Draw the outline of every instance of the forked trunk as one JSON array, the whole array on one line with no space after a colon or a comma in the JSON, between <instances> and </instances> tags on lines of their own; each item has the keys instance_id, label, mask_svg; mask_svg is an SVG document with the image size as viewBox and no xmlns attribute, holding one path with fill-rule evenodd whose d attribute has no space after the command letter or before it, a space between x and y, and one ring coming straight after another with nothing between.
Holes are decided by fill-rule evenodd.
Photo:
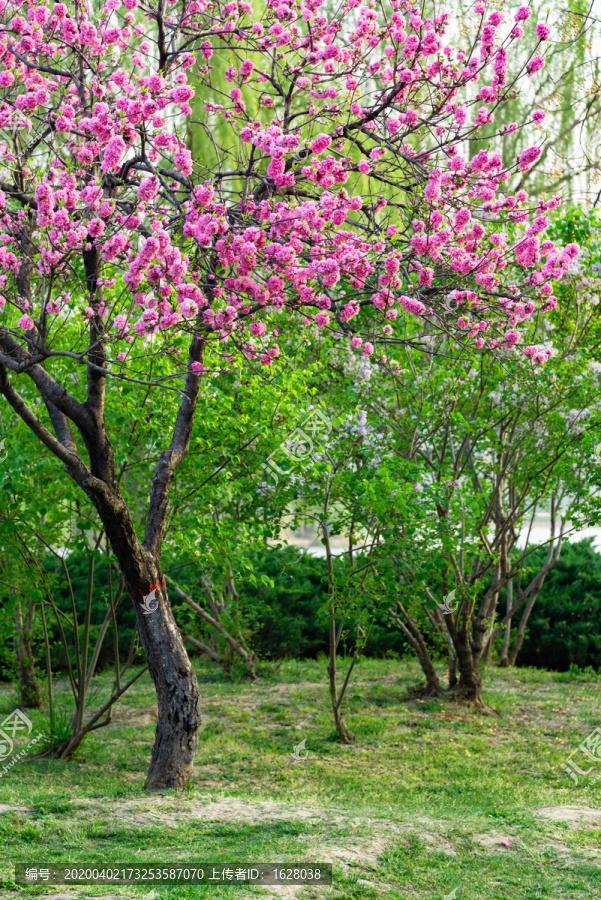
<instances>
[{"instance_id":1,"label":"forked trunk","mask_svg":"<svg viewBox=\"0 0 601 900\"><path fill-rule=\"evenodd\" d=\"M333 710L335 725L342 743L348 745L354 743L357 737L349 730L340 712L333 703Z\"/></svg>"},{"instance_id":2,"label":"forked trunk","mask_svg":"<svg viewBox=\"0 0 601 900\"><path fill-rule=\"evenodd\" d=\"M169 511L169 492L176 470L188 454L201 377L197 367L204 360L204 338L196 332L191 339L188 356L189 365L169 445L160 454L153 477L143 543L139 540L130 509L120 487L114 451L106 430L105 411L108 359L106 351L102 288L102 257L94 241L89 239L82 254L89 305L94 313L90 319L86 379L86 400L82 404L39 365L33 365L26 370L42 396L55 433L49 432L9 381L7 367L0 362L0 391L14 410L33 432L66 467L69 474L95 506L135 607L138 630L158 699L158 721L151 761L145 786L149 790L169 788L183 789L192 770L200 722L200 699L197 681L171 610L160 565L161 548ZM30 259L19 269L20 295L32 306L30 279L32 264ZM0 347L20 361L22 349L11 336L0 331ZM78 428L89 459L89 468L73 440L72 423ZM200 311L196 322L200 333L205 326ZM33 229L33 214L29 214L28 227Z\"/></svg>"}]
</instances>

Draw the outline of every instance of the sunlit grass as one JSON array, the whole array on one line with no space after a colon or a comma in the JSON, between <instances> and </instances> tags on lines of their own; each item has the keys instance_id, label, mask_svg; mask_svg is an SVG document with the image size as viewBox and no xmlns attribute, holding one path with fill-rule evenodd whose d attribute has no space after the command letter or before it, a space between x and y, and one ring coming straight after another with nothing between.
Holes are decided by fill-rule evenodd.
<instances>
[{"instance_id":1,"label":"sunlit grass","mask_svg":"<svg viewBox=\"0 0 601 900\"><path fill-rule=\"evenodd\" d=\"M521 900L529 898L592 900L599 897L601 814L588 813L587 821L541 817L540 807L599 807L600 789L589 778L576 788L560 765L601 720L600 681L593 676L569 681L556 674L532 670L507 671L490 667L485 674L485 701L498 715L486 715L440 700L406 701L406 688L420 679L417 667L411 662L362 660L349 690L345 716L358 741L351 748L338 744L330 715L324 661L289 661L278 669L264 665L260 682L232 681L215 669L198 665L203 699L203 721L193 780L183 794L148 795L141 790L153 740L155 697L147 674L116 708L112 726L91 734L72 761L23 760L0 780L0 803L27 807L27 811L9 809L0 815L4 896L74 892L73 896L138 896L151 889L131 886L17 887L12 879L14 862L111 864L132 862L211 861L226 863L334 861L333 888L295 888L300 898L442 898L456 889L456 900ZM159 886L154 889L160 898L279 896L268 888ZM0 695L0 711L8 713L17 705L14 693L6 687ZM295 764L292 750L303 739L310 756ZM43 714L33 712L34 727L41 727Z\"/></svg>"}]
</instances>

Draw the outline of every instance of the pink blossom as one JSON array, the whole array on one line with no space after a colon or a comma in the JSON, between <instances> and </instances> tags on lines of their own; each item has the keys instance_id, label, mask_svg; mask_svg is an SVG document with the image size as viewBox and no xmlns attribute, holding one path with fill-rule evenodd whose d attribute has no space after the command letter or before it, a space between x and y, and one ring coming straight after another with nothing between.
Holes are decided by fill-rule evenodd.
<instances>
[{"instance_id":1,"label":"pink blossom","mask_svg":"<svg viewBox=\"0 0 601 900\"><path fill-rule=\"evenodd\" d=\"M519 342L521 336L519 332L518 332L513 329L509 329L504 335L504 341L507 347L512 347Z\"/></svg>"},{"instance_id":2,"label":"pink blossom","mask_svg":"<svg viewBox=\"0 0 601 900\"><path fill-rule=\"evenodd\" d=\"M100 218L96 218L88 223L88 234L94 238L100 236L104 233L106 227L104 222Z\"/></svg>"},{"instance_id":3,"label":"pink blossom","mask_svg":"<svg viewBox=\"0 0 601 900\"><path fill-rule=\"evenodd\" d=\"M186 149L182 149L174 154L174 162L176 167L178 168L182 175L187 176L191 174L193 170L193 164L190 150Z\"/></svg>"},{"instance_id":4,"label":"pink blossom","mask_svg":"<svg viewBox=\"0 0 601 900\"><path fill-rule=\"evenodd\" d=\"M119 169L122 158L126 151L126 145L123 139L120 135L114 135L108 142L106 146L101 167L102 171L107 172L115 171Z\"/></svg>"},{"instance_id":5,"label":"pink blossom","mask_svg":"<svg viewBox=\"0 0 601 900\"><path fill-rule=\"evenodd\" d=\"M523 172L528 171L531 167L541 155L541 148L534 146L522 152L519 158L519 169Z\"/></svg>"},{"instance_id":6,"label":"pink blossom","mask_svg":"<svg viewBox=\"0 0 601 900\"><path fill-rule=\"evenodd\" d=\"M19 327L26 331L28 331L34 327L34 322L28 314L23 314L18 321Z\"/></svg>"},{"instance_id":7,"label":"pink blossom","mask_svg":"<svg viewBox=\"0 0 601 900\"><path fill-rule=\"evenodd\" d=\"M543 68L545 64L545 59L540 55L536 55L533 59L529 61L527 68L528 68L528 76L531 77Z\"/></svg>"},{"instance_id":8,"label":"pink blossom","mask_svg":"<svg viewBox=\"0 0 601 900\"><path fill-rule=\"evenodd\" d=\"M421 302L408 296L402 296L399 298L403 309L415 315L419 315L423 314L426 308Z\"/></svg>"},{"instance_id":9,"label":"pink blossom","mask_svg":"<svg viewBox=\"0 0 601 900\"><path fill-rule=\"evenodd\" d=\"M117 331L124 335L129 329L129 325L127 321L127 316L123 314L119 314L115 316L113 324Z\"/></svg>"},{"instance_id":10,"label":"pink blossom","mask_svg":"<svg viewBox=\"0 0 601 900\"><path fill-rule=\"evenodd\" d=\"M514 17L516 22L525 21L532 15L532 11L530 7L526 6L521 6L518 10Z\"/></svg>"},{"instance_id":11,"label":"pink blossom","mask_svg":"<svg viewBox=\"0 0 601 900\"><path fill-rule=\"evenodd\" d=\"M314 154L318 155L325 151L332 143L331 138L326 134L320 133L311 145L311 150Z\"/></svg>"},{"instance_id":12,"label":"pink blossom","mask_svg":"<svg viewBox=\"0 0 601 900\"><path fill-rule=\"evenodd\" d=\"M169 95L171 100L179 104L186 103L194 96L194 89L187 85L185 86L181 86L171 91Z\"/></svg>"},{"instance_id":13,"label":"pink blossom","mask_svg":"<svg viewBox=\"0 0 601 900\"><path fill-rule=\"evenodd\" d=\"M424 192L426 197L431 200L438 200L441 196L441 177L442 173L439 169L435 169L431 174L429 183Z\"/></svg>"},{"instance_id":14,"label":"pink blossom","mask_svg":"<svg viewBox=\"0 0 601 900\"><path fill-rule=\"evenodd\" d=\"M160 189L160 182L158 176L150 176L144 179L143 179L138 188L137 192L137 196L140 202L150 202L156 197Z\"/></svg>"},{"instance_id":15,"label":"pink blossom","mask_svg":"<svg viewBox=\"0 0 601 900\"><path fill-rule=\"evenodd\" d=\"M455 227L458 232L461 232L464 228L471 220L471 214L470 210L466 208L462 208L456 212L455 217Z\"/></svg>"},{"instance_id":16,"label":"pink blossom","mask_svg":"<svg viewBox=\"0 0 601 900\"><path fill-rule=\"evenodd\" d=\"M380 8L364 0L346 0L342 14L325 10L323 0L273 0L254 14L248 0L224 0L219 16L209 0L189 0L183 22L186 46L160 74L153 69L157 38L136 13L140 0L104 0L92 16L85 2L76 17L71 5L18 0L10 8L9 42L0 54L0 129L34 135L48 123L54 138L41 166L30 164L24 178L35 200L34 273L57 280L48 311L57 316L66 305L64 260L96 245L102 259L111 318L110 339L119 342L171 331L192 332L196 316L232 366L240 353L270 366L280 351L262 319L284 326L293 316L312 330L352 321L351 347L382 361L377 342L380 335L402 337L410 316L432 316L444 281L464 316L457 324L476 348L484 348L490 329L504 337L499 344L510 349L519 341L518 324L555 303L550 287L568 271L579 250L544 240L551 213L562 200L529 198L525 190L512 195L505 184L515 171L526 173L542 158L539 146L528 147L509 169L503 166L499 136L514 132L518 124L487 130L486 147L468 161L459 152L465 139L493 120L497 102L505 98L510 49L532 12L521 6L507 30L499 30L507 13L476 0L481 43L451 46L446 12L427 19L410 0L394 0ZM225 91L204 95L197 114L213 131L223 165L201 153L196 161L183 143L182 118L191 112L190 66L199 84L210 78L213 49L226 53ZM0 190L0 291L7 292L25 257L16 238L23 214ZM408 222L383 194L394 167L393 152L421 175ZM85 102L80 98L81 83L43 71L58 58L69 72L79 58L85 74ZM4 312L9 323L37 320L39 298L34 305ZM519 120L525 131L545 121L543 108ZM14 148L0 144L4 168L15 174ZM541 363L546 352L529 344L525 357ZM287 105L273 80L294 86ZM76 308L93 318L98 306L89 299ZM528 63L529 76L543 68L542 55ZM112 290L116 270L121 271L125 290ZM538 42L549 38L549 26L538 23ZM12 47L33 63L28 68L9 52ZM204 183L185 183L196 167ZM382 187L366 178L381 168ZM161 189L178 201L175 208L161 199ZM269 117L249 104L275 107ZM165 23L176 28L177 12ZM127 177L110 177L126 167ZM373 334L370 344L358 335Z\"/></svg>"},{"instance_id":17,"label":"pink blossom","mask_svg":"<svg viewBox=\"0 0 601 900\"><path fill-rule=\"evenodd\" d=\"M50 17L50 10L46 7L40 6L35 9L34 16L36 23L40 25L45 25L48 21Z\"/></svg>"},{"instance_id":18,"label":"pink blossom","mask_svg":"<svg viewBox=\"0 0 601 900\"><path fill-rule=\"evenodd\" d=\"M240 67L240 73L244 81L248 81L254 69L254 64L249 58L243 61Z\"/></svg>"}]
</instances>

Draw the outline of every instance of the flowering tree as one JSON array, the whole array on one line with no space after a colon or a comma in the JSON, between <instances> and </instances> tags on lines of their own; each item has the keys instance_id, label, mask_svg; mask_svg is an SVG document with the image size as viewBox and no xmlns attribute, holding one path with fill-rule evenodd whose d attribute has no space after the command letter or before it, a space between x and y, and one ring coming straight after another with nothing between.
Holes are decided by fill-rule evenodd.
<instances>
[{"instance_id":1,"label":"flowering tree","mask_svg":"<svg viewBox=\"0 0 601 900\"><path fill-rule=\"evenodd\" d=\"M271 366L280 353L277 336L289 317L341 332L362 353L386 362L380 342L403 343L406 317L445 321L449 303L462 312L457 324L477 347L517 347L534 312L554 305L552 282L562 276L578 252L574 244L560 251L541 237L558 197L529 204L526 191L508 192L511 176L527 173L542 151L530 146L506 169L499 153L483 150L468 161L468 146L517 88L507 82L507 61L531 12L522 6L506 26L503 15L478 2L479 36L466 51L445 43L446 13L429 16L428 7L397 0L384 9L371 0L344 0L328 15L321 0L268 0L259 15L246 0L159 0L156 7L133 0L110 0L94 9L84 0L47 6L42 2L0 0L0 154L2 159L0 237L0 393L96 506L126 581L158 697L159 719L146 788L182 787L191 771L200 718L199 689L169 606L160 560L171 482L189 447L201 379L239 354L253 365ZM106 404L118 401L125 384L149 391L175 390L180 401L152 478L144 536L139 536L120 487L114 451L105 423ZM192 158L182 136L195 88L206 93L203 127L215 166ZM540 52L550 28L542 22L522 77L532 78L545 64ZM221 58L230 94L212 84L212 67ZM530 344L522 352L542 363L549 351ZM151 616L142 602L153 590L159 607ZM246 111L254 103L271 121L265 125ZM35 394L45 403L39 416L28 401ZM507 221L522 230L513 242L504 227ZM85 370L85 390L77 389L77 370Z\"/></svg>"}]
</instances>

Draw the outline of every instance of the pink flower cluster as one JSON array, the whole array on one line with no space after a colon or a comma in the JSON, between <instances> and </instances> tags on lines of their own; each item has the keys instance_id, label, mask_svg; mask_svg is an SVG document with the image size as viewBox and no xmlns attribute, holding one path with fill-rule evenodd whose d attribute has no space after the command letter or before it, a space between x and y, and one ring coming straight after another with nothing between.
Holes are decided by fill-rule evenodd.
<instances>
[{"instance_id":1,"label":"pink flower cluster","mask_svg":"<svg viewBox=\"0 0 601 900\"><path fill-rule=\"evenodd\" d=\"M531 204L525 190L511 193L508 183L515 173L527 173L542 155L538 145L523 151L514 165L505 169L500 152L481 150L470 161L461 154L462 139L493 123L507 83L508 57L532 11L521 6L508 27L501 12L476 5L481 18L477 43L470 51L448 44L446 12L426 18L409 0L393 0L383 8L361 0L344 0L339 11L328 10L320 0L267 0L264 13L254 13L249 3L194 0L186 6L181 46L156 70L159 55L133 0L107 0L93 17L84 3L0 2L0 126L34 135L50 125L53 143L45 167L27 170L24 192L36 213L35 264L39 273L50 275L61 295L48 308L57 320L78 302L63 289L71 256L98 249L103 271L95 298L86 298L81 317L109 315L100 297L120 279L126 289L106 326L111 339L127 342L169 329L198 327L270 366L281 352L263 318L285 309L322 330L346 322L353 346L369 357L377 345L356 335L365 305L382 338L396 337L410 316L432 316L449 288L437 282L437 270L456 282L450 296L466 311L457 324L477 347L498 346L486 336L493 322L507 348L515 347L522 336L514 327L553 302L551 282L566 273L578 250L572 245L560 251L541 237L547 226L546 213L561 201ZM190 67L203 85L210 85L213 49L231 48L226 92L207 101L202 116L215 141L227 131L226 148L212 172L206 159L195 160L181 138L181 116L190 115L195 92L187 80ZM25 213L11 192L0 203L0 290L19 272L23 251L18 239ZM396 207L381 194L381 183L397 184L411 170L416 195L411 235L401 225ZM255 97L272 111L270 125L251 117ZM20 327L33 326L36 312L16 303ZM15 171L18 162L7 144L0 145L3 166ZM524 235L511 247L504 221L523 228ZM532 55L527 66L528 77L543 69L543 55ZM550 27L540 22L536 29L538 43L548 40ZM178 0L170 0L170 27L179 11ZM531 120L539 126L545 111L536 109ZM511 296L498 300L502 279Z\"/></svg>"}]
</instances>

